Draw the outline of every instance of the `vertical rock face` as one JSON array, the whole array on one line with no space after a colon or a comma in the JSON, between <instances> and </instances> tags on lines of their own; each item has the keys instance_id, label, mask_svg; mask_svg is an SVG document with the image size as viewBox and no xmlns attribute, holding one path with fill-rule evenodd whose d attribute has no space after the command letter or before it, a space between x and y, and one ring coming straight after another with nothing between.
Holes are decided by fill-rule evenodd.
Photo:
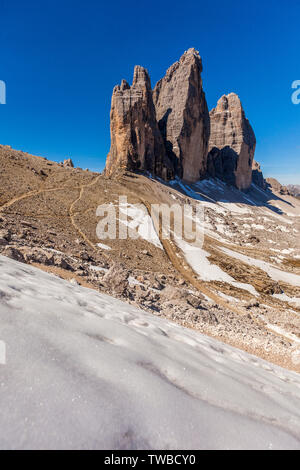
<instances>
[{"instance_id":1,"label":"vertical rock face","mask_svg":"<svg viewBox=\"0 0 300 470\"><path fill-rule=\"evenodd\" d=\"M242 107L239 97L233 93L221 97L216 106L209 114L202 86L202 62L198 52L194 49L188 49L180 59L168 69L165 76L156 85L152 93L150 80L147 70L139 66L135 66L132 87L125 80L113 89L111 112L111 146L106 163L105 173L109 178L125 170L134 171L148 171L167 180L176 175L191 183L208 176L217 177L242 190L249 189L252 179L263 188L265 183L258 164L253 163L256 141L254 133Z\"/></svg>"},{"instance_id":2,"label":"vertical rock face","mask_svg":"<svg viewBox=\"0 0 300 470\"><path fill-rule=\"evenodd\" d=\"M206 172L207 154L209 135L209 114L205 97L202 87L201 73L202 69L202 62L198 52L194 49L189 49L180 59L168 69L165 76L156 85L153 92L153 98L156 110L156 116L165 144L167 154L175 169L176 174L186 180L191 182L199 180Z\"/></svg>"},{"instance_id":3,"label":"vertical rock face","mask_svg":"<svg viewBox=\"0 0 300 470\"><path fill-rule=\"evenodd\" d=\"M267 184L265 179L264 178L261 168L259 163L254 160L253 159L252 170L252 180L254 184L263 189L265 189L267 188Z\"/></svg>"},{"instance_id":4,"label":"vertical rock face","mask_svg":"<svg viewBox=\"0 0 300 470\"><path fill-rule=\"evenodd\" d=\"M164 143L157 124L152 96L151 84L147 70L137 65L134 70L133 82L131 87L124 79L120 86L116 86L113 91L110 119L111 119L111 148L106 163L105 174L109 177L114 175L121 170L129 170L133 171L140 170L150 171L166 179L172 177L172 173L171 166L168 162L165 154Z\"/></svg>"},{"instance_id":5,"label":"vertical rock face","mask_svg":"<svg viewBox=\"0 0 300 470\"><path fill-rule=\"evenodd\" d=\"M210 123L211 131L209 144L208 167L208 173L213 176L220 178L242 190L248 189L252 181L252 166L256 143L255 135L249 122L246 118L239 97L233 93L221 97L216 106L210 113Z\"/></svg>"}]
</instances>

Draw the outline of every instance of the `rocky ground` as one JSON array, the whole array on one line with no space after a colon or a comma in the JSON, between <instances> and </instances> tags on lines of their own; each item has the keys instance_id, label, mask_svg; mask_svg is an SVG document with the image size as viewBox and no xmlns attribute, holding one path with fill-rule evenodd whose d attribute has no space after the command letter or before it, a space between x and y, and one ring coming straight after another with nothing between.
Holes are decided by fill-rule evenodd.
<instances>
[{"instance_id":1,"label":"rocky ground","mask_svg":"<svg viewBox=\"0 0 300 470\"><path fill-rule=\"evenodd\" d=\"M150 312L202 332L288 368L300 371L300 253L299 240L300 202L291 196L272 193L253 186L246 194L231 188L216 180L208 180L188 186L176 180L166 183L129 172L116 180L110 180L101 175L67 165L59 164L6 147L0 146L0 251L3 255L33 265L83 286L87 286L125 300ZM144 225L151 222L148 211L151 203L159 203L201 204L204 209L205 238L203 247L196 250L191 260L184 247L173 240L150 239L145 236ZM99 240L96 230L100 218L95 214L100 204L112 204L120 219L119 196L126 196L133 220L137 219L138 239ZM135 204L140 204L139 212L134 212Z\"/></svg>"}]
</instances>

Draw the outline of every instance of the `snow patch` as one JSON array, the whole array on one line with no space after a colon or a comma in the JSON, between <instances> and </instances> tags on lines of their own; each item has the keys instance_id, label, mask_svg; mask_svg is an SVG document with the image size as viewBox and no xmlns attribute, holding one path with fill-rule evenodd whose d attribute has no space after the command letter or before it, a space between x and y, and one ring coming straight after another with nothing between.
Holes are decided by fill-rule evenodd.
<instances>
[{"instance_id":1,"label":"snow patch","mask_svg":"<svg viewBox=\"0 0 300 470\"><path fill-rule=\"evenodd\" d=\"M287 296L285 293L281 293L283 294L273 294L273 298L274 297L280 300L290 303L295 304L295 306L300 307L300 298L292 297Z\"/></svg>"},{"instance_id":2,"label":"snow patch","mask_svg":"<svg viewBox=\"0 0 300 470\"><path fill-rule=\"evenodd\" d=\"M189 244L183 240L177 238L176 241L177 246L181 249L184 254L186 260L196 274L198 274L199 278L204 281L216 281L225 282L230 284L238 288L243 289L248 291L255 296L259 295L253 286L249 284L239 282L225 272L218 266L210 263L207 258L211 255L208 252L197 246L193 246Z\"/></svg>"},{"instance_id":3,"label":"snow patch","mask_svg":"<svg viewBox=\"0 0 300 470\"><path fill-rule=\"evenodd\" d=\"M230 256L243 262L249 264L247 265L255 266L261 269L267 273L273 280L277 281L281 281L290 284L294 286L300 286L300 276L295 274L282 271L274 267L268 263L264 261L257 259L252 258L224 247L219 247L219 249Z\"/></svg>"},{"instance_id":4,"label":"snow patch","mask_svg":"<svg viewBox=\"0 0 300 470\"><path fill-rule=\"evenodd\" d=\"M111 247L102 243L97 243L97 246L102 249L110 251L111 249Z\"/></svg>"},{"instance_id":5,"label":"snow patch","mask_svg":"<svg viewBox=\"0 0 300 470\"><path fill-rule=\"evenodd\" d=\"M153 222L147 211L146 207L141 205L135 205L127 203L128 204L120 204L120 210L123 214L127 214L132 220L130 221L120 220L120 222L124 223L130 228L137 231L139 236L145 240L151 243L157 247L163 249L157 233L153 224Z\"/></svg>"}]
</instances>

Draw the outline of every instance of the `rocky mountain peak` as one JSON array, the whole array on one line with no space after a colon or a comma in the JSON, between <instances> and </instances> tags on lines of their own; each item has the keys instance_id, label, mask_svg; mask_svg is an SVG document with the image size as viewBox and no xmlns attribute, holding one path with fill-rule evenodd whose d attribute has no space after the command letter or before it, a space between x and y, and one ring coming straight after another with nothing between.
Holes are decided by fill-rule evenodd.
<instances>
[{"instance_id":1,"label":"rocky mountain peak","mask_svg":"<svg viewBox=\"0 0 300 470\"><path fill-rule=\"evenodd\" d=\"M172 162L176 172L179 176L188 181L195 181L205 175L207 150L209 135L209 115L204 92L203 92L201 75L202 69L202 62L199 53L194 49L188 49L180 59L168 69L165 76L156 85L153 92L153 96L159 127L163 136L168 157Z\"/></svg>"},{"instance_id":2,"label":"rocky mountain peak","mask_svg":"<svg viewBox=\"0 0 300 470\"><path fill-rule=\"evenodd\" d=\"M150 90L151 90L151 84L150 77L147 70L144 67L136 65L138 66L135 66L134 71L132 87L144 87Z\"/></svg>"},{"instance_id":3,"label":"rocky mountain peak","mask_svg":"<svg viewBox=\"0 0 300 470\"><path fill-rule=\"evenodd\" d=\"M177 65L178 63L178 66L184 66L182 65L188 66L194 64L196 64L199 68L199 72L201 73L203 69L201 55L200 57L199 50L198 52L195 48L191 48L186 51L183 54L180 58L179 61L174 64L170 68Z\"/></svg>"},{"instance_id":4,"label":"rocky mountain peak","mask_svg":"<svg viewBox=\"0 0 300 470\"><path fill-rule=\"evenodd\" d=\"M224 94L218 101L215 110L216 114L218 112L222 112L232 110L233 108L237 108L238 109L242 112L242 107L240 99L238 95L232 92L227 95Z\"/></svg>"},{"instance_id":5,"label":"rocky mountain peak","mask_svg":"<svg viewBox=\"0 0 300 470\"><path fill-rule=\"evenodd\" d=\"M231 93L221 97L218 101L217 105L210 113L210 125L211 131L209 145L208 168L211 175L219 178L235 186L239 189L244 190L250 187L252 180L252 166L256 144L256 139L252 128L248 120L245 115L240 99L236 93Z\"/></svg>"},{"instance_id":6,"label":"rocky mountain peak","mask_svg":"<svg viewBox=\"0 0 300 470\"><path fill-rule=\"evenodd\" d=\"M133 82L131 86L124 80L113 91L111 113L111 148L106 165L106 175L111 176L123 169L147 171L167 179L177 176L188 182L194 182L208 176L216 177L242 190L248 189L252 181L252 166L256 143L254 132L246 116L238 94L232 93L222 96L213 110L209 114L202 82L202 60L198 51L194 48L189 48L167 71L164 77L157 83L152 91L150 78L146 69L140 65L134 68ZM258 177L259 184L263 184L259 170L254 168L253 178Z\"/></svg>"},{"instance_id":7,"label":"rocky mountain peak","mask_svg":"<svg viewBox=\"0 0 300 470\"><path fill-rule=\"evenodd\" d=\"M124 79L119 87L119 85L114 88L112 97L110 118L111 120L111 148L107 158L105 172L106 176L110 177L126 170L136 171L137 170L148 171L164 178L171 177L171 167L168 163L166 156L162 137L157 124L152 96L152 92L150 78L146 69L140 66L136 66L134 70L133 82L131 87Z\"/></svg>"},{"instance_id":8,"label":"rocky mountain peak","mask_svg":"<svg viewBox=\"0 0 300 470\"><path fill-rule=\"evenodd\" d=\"M130 87L130 86L127 81L123 79L121 83L121 86L119 86L115 87L119 90L123 91L131 88Z\"/></svg>"}]
</instances>

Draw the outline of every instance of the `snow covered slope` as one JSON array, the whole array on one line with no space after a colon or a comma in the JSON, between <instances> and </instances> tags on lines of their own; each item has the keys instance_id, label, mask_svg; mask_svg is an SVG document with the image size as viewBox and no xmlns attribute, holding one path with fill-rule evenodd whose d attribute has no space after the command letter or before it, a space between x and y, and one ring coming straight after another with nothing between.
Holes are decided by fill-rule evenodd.
<instances>
[{"instance_id":1,"label":"snow covered slope","mask_svg":"<svg viewBox=\"0 0 300 470\"><path fill-rule=\"evenodd\" d=\"M132 307L115 299L72 284L24 264L0 256L0 339L6 343L6 364L0 365L0 448L70 448L157 449L292 448L300 449L300 376L279 368L250 355Z\"/></svg>"}]
</instances>

